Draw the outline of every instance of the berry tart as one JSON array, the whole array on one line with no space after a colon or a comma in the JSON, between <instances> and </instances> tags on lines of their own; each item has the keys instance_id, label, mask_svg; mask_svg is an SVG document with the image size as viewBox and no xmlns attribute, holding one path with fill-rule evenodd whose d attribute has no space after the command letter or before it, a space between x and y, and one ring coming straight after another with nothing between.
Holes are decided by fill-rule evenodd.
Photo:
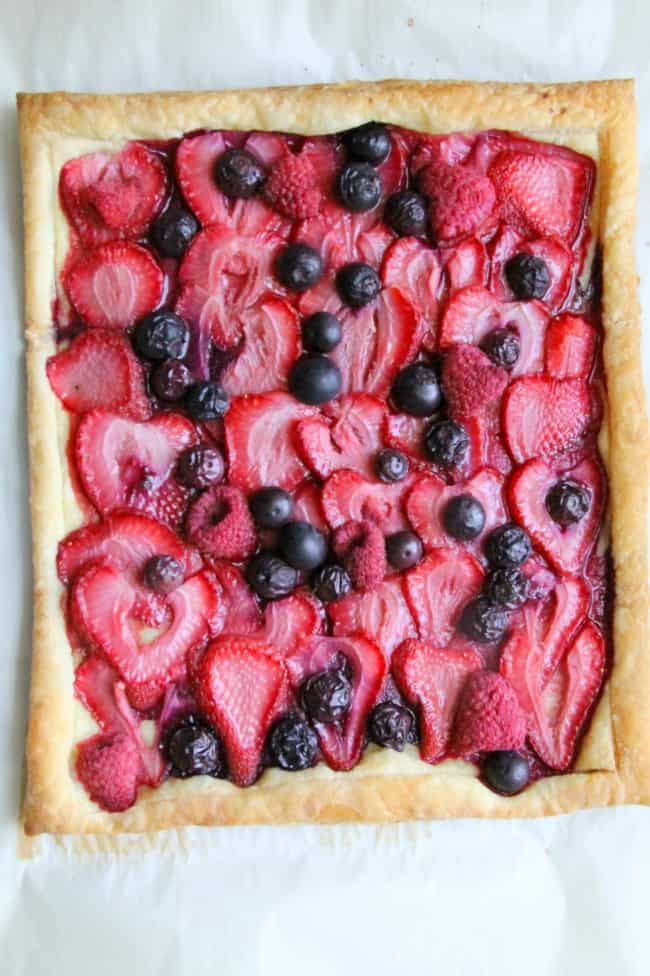
<instances>
[{"instance_id":1,"label":"berry tart","mask_svg":"<svg viewBox=\"0 0 650 976\"><path fill-rule=\"evenodd\" d=\"M633 246L636 171L633 86L628 81L551 86L394 82L220 93L113 96L55 94L19 96L25 206L27 347L34 562L34 639L25 826L28 833L147 831L188 824L373 821L444 816L538 816L589 806L650 801L650 649L648 645L646 534L648 457Z\"/></svg>"}]
</instances>

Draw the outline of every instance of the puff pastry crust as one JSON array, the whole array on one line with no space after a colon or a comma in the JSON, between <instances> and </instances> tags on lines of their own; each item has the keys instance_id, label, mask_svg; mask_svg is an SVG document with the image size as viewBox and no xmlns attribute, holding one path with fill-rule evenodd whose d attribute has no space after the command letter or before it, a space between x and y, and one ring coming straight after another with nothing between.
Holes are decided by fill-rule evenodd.
<instances>
[{"instance_id":1,"label":"puff pastry crust","mask_svg":"<svg viewBox=\"0 0 650 976\"><path fill-rule=\"evenodd\" d=\"M26 326L34 577L34 628L24 825L27 833L138 832L188 825L399 820L451 816L518 817L557 814L578 808L628 802L650 803L650 650L648 628L646 526L649 442L640 359L640 316L633 244L637 179L634 84L628 80L562 85L521 85L394 81L206 93L158 93L142 95L22 94L18 96L24 192ZM337 131L374 118L418 130L435 132L495 128L524 131L535 138L565 144L597 157L599 185L598 234L603 250L604 355L608 400L607 434L603 452L611 486L610 519L615 570L614 655L612 671L572 773L542 779L514 798L499 797L481 784L472 765L451 760L433 768L420 761L414 748L400 756L372 747L351 773L335 773L322 765L297 775L269 769L255 786L242 790L216 779L169 780L155 790L141 789L136 805L123 814L107 814L90 801L71 771L76 728L72 660L60 604L62 589L55 572L56 543L73 527L75 515L65 453L66 418L46 380L45 361L54 350L52 311L56 277L62 260L61 219L57 191L59 169L66 159L102 146L118 146L133 138L166 139L197 128L266 129L312 133Z\"/></svg>"}]
</instances>

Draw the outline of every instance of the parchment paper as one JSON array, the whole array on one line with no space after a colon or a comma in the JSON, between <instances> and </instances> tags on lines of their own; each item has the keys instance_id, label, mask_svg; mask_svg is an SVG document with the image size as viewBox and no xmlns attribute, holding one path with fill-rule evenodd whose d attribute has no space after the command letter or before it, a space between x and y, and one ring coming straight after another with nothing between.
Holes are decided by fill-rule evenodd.
<instances>
[{"instance_id":1,"label":"parchment paper","mask_svg":"<svg viewBox=\"0 0 650 976\"><path fill-rule=\"evenodd\" d=\"M166 835L153 845L127 839L118 856L93 845L21 840L17 826L28 683L30 596L22 336L20 190L13 97L16 90L74 89L102 91L209 88L404 76L548 81L636 75L640 102L641 203L638 255L646 307L650 282L645 270L650 243L649 8L643 0L538 0L427 2L218 2L214 0L102 0L0 0L1 185L3 224L0 234L0 304L3 341L0 354L0 732L0 972L6 976L107 976L141 974L244 976L401 976L406 973L605 976L650 973L650 810L628 808L525 823L456 822L380 827L195 830ZM650 330L643 357L650 362Z\"/></svg>"}]
</instances>

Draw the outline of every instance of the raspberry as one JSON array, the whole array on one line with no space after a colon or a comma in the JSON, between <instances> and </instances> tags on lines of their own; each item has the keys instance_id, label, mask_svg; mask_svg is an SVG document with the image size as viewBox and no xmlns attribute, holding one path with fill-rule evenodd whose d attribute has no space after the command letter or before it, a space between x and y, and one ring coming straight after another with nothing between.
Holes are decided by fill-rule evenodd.
<instances>
[{"instance_id":1,"label":"raspberry","mask_svg":"<svg viewBox=\"0 0 650 976\"><path fill-rule=\"evenodd\" d=\"M386 573L387 567L384 536L377 525L370 521L348 521L336 531L334 539L334 551L343 563L357 589L366 590L373 589L382 581Z\"/></svg>"},{"instance_id":2,"label":"raspberry","mask_svg":"<svg viewBox=\"0 0 650 976\"><path fill-rule=\"evenodd\" d=\"M495 189L490 179L471 167L465 166L451 166L440 162L425 167L418 176L418 184L421 191L431 199L430 220L433 233L437 240L450 242L463 236L472 234L480 228L493 212L496 198Z\"/></svg>"},{"instance_id":3,"label":"raspberry","mask_svg":"<svg viewBox=\"0 0 650 976\"><path fill-rule=\"evenodd\" d=\"M76 773L91 798L104 809L110 812L119 812L127 809L135 803L138 777L140 770L140 759L134 740L122 734L108 735L98 734L80 743L76 762Z\"/></svg>"},{"instance_id":4,"label":"raspberry","mask_svg":"<svg viewBox=\"0 0 650 976\"><path fill-rule=\"evenodd\" d=\"M493 364L485 354L478 347L468 343L461 343L450 348L446 353L442 373L442 385L450 412L455 417L471 417L498 400L508 383L508 374L506 370Z\"/></svg>"},{"instance_id":5,"label":"raspberry","mask_svg":"<svg viewBox=\"0 0 650 976\"><path fill-rule=\"evenodd\" d=\"M482 671L469 676L462 690L455 718L452 743L454 751L460 755L471 755L478 752L517 749L523 746L526 736L526 722L514 689L504 677L495 673Z\"/></svg>"},{"instance_id":6,"label":"raspberry","mask_svg":"<svg viewBox=\"0 0 650 976\"><path fill-rule=\"evenodd\" d=\"M257 541L255 528L244 493L240 489L230 486L220 486L205 492L190 505L186 521L187 534L192 542L201 550L215 557L235 561L242 561L254 553Z\"/></svg>"},{"instance_id":7,"label":"raspberry","mask_svg":"<svg viewBox=\"0 0 650 976\"><path fill-rule=\"evenodd\" d=\"M290 219L303 219L315 216L319 212L323 197L317 182L317 173L311 161L307 158L289 153L276 162L272 168L265 185L264 192L267 200L275 209Z\"/></svg>"}]
</instances>

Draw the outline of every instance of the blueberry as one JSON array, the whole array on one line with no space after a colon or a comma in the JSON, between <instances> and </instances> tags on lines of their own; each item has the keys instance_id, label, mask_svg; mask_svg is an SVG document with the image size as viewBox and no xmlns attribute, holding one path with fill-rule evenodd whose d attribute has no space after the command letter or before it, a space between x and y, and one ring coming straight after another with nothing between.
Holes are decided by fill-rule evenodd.
<instances>
[{"instance_id":1,"label":"blueberry","mask_svg":"<svg viewBox=\"0 0 650 976\"><path fill-rule=\"evenodd\" d=\"M391 701L384 701L375 706L371 711L368 722L368 733L371 740L378 745L402 752L407 744L415 741L416 735L415 717L412 711L404 706Z\"/></svg>"},{"instance_id":2,"label":"blueberry","mask_svg":"<svg viewBox=\"0 0 650 976\"><path fill-rule=\"evenodd\" d=\"M171 310L159 309L143 317L137 324L133 333L133 343L136 351L141 357L153 361L160 361L168 359L183 359L187 353L190 336L189 328L185 320Z\"/></svg>"},{"instance_id":3,"label":"blueberry","mask_svg":"<svg viewBox=\"0 0 650 976\"><path fill-rule=\"evenodd\" d=\"M312 577L312 587L316 596L323 602L330 602L340 599L351 591L352 587L351 578L345 569L337 564L330 563L319 568Z\"/></svg>"},{"instance_id":4,"label":"blueberry","mask_svg":"<svg viewBox=\"0 0 650 976\"><path fill-rule=\"evenodd\" d=\"M266 487L257 491L249 500L249 507L254 520L258 527L272 529L281 527L291 520L293 513L293 500L289 493L278 487Z\"/></svg>"},{"instance_id":5,"label":"blueberry","mask_svg":"<svg viewBox=\"0 0 650 976\"><path fill-rule=\"evenodd\" d=\"M394 483L403 480L407 475L409 471L409 461L406 455L398 450L387 448L379 451L375 458L375 469L380 480L386 483Z\"/></svg>"},{"instance_id":6,"label":"blueberry","mask_svg":"<svg viewBox=\"0 0 650 976\"><path fill-rule=\"evenodd\" d=\"M485 511L479 501L469 494L460 494L451 498L444 508L442 515L442 521L445 531L452 537L462 541L469 541L477 537L482 532L485 525Z\"/></svg>"},{"instance_id":7,"label":"blueberry","mask_svg":"<svg viewBox=\"0 0 650 976\"><path fill-rule=\"evenodd\" d=\"M363 161L377 165L386 160L391 148L391 141L389 131L385 125L371 121L356 127L344 133L343 140L351 159Z\"/></svg>"},{"instance_id":8,"label":"blueberry","mask_svg":"<svg viewBox=\"0 0 650 976\"><path fill-rule=\"evenodd\" d=\"M505 795L513 795L519 792L528 784L530 777L530 770L528 760L518 752L507 750L500 750L488 753L483 757L482 766L482 774L487 784L495 791Z\"/></svg>"},{"instance_id":9,"label":"blueberry","mask_svg":"<svg viewBox=\"0 0 650 976\"><path fill-rule=\"evenodd\" d=\"M522 300L539 299L543 298L550 286L550 275L546 263L539 257L521 252L515 255L505 263L504 271L507 282L515 297Z\"/></svg>"},{"instance_id":10,"label":"blueberry","mask_svg":"<svg viewBox=\"0 0 650 976\"><path fill-rule=\"evenodd\" d=\"M289 565L299 570L311 570L321 565L327 556L327 542L324 534L309 523L304 521L296 521L288 523L281 528L279 538L279 547L283 557Z\"/></svg>"},{"instance_id":11,"label":"blueberry","mask_svg":"<svg viewBox=\"0 0 650 976\"><path fill-rule=\"evenodd\" d=\"M291 291L301 292L315 285L321 279L324 269L323 261L318 251L308 245L300 243L294 243L286 246L280 251L275 263L275 273L281 283Z\"/></svg>"},{"instance_id":12,"label":"blueberry","mask_svg":"<svg viewBox=\"0 0 650 976\"><path fill-rule=\"evenodd\" d=\"M387 537L386 542L386 552L388 561L392 567L398 570L408 569L415 565L421 560L423 553L423 546L419 537L414 533L408 530L401 530Z\"/></svg>"},{"instance_id":13,"label":"blueberry","mask_svg":"<svg viewBox=\"0 0 650 976\"><path fill-rule=\"evenodd\" d=\"M556 483L547 493L545 502L547 510L555 522L563 528L576 524L588 513L591 501L591 494L587 488L571 480L564 480Z\"/></svg>"},{"instance_id":14,"label":"blueberry","mask_svg":"<svg viewBox=\"0 0 650 976\"><path fill-rule=\"evenodd\" d=\"M191 212L177 204L172 204L153 223L150 231L152 240L159 253L165 257L180 258L199 229L199 223Z\"/></svg>"},{"instance_id":15,"label":"blueberry","mask_svg":"<svg viewBox=\"0 0 650 976\"><path fill-rule=\"evenodd\" d=\"M260 597L269 600L279 599L288 595L294 590L298 582L298 572L281 559L266 551L262 551L254 557L248 565L246 572L247 582Z\"/></svg>"},{"instance_id":16,"label":"blueberry","mask_svg":"<svg viewBox=\"0 0 650 976\"><path fill-rule=\"evenodd\" d=\"M499 641L503 636L507 626L508 618L505 610L493 604L485 597L478 597L465 606L460 618L460 628L464 634L472 640L481 643L491 643Z\"/></svg>"},{"instance_id":17,"label":"blueberry","mask_svg":"<svg viewBox=\"0 0 650 976\"><path fill-rule=\"evenodd\" d=\"M520 350L520 341L518 333L513 329L505 327L492 330L481 342L480 347L494 364L508 369L513 367L519 358Z\"/></svg>"},{"instance_id":18,"label":"blueberry","mask_svg":"<svg viewBox=\"0 0 650 976\"><path fill-rule=\"evenodd\" d=\"M296 398L306 404L317 405L327 402L339 394L342 384L342 377L339 369L332 359L324 355L308 353L302 356L293 364L289 376L289 389Z\"/></svg>"},{"instance_id":19,"label":"blueberry","mask_svg":"<svg viewBox=\"0 0 650 976\"><path fill-rule=\"evenodd\" d=\"M400 191L393 194L387 199L384 211L384 220L398 236L415 236L420 237L426 234L428 219L428 211L427 200L423 195L413 191Z\"/></svg>"},{"instance_id":20,"label":"blueberry","mask_svg":"<svg viewBox=\"0 0 650 976\"><path fill-rule=\"evenodd\" d=\"M485 551L489 562L495 566L519 566L528 559L532 551L531 541L524 529L514 523L506 523L499 526L490 532L485 541Z\"/></svg>"},{"instance_id":21,"label":"blueberry","mask_svg":"<svg viewBox=\"0 0 650 976\"><path fill-rule=\"evenodd\" d=\"M190 371L182 361L177 359L168 359L156 365L152 370L150 376L150 385L153 392L159 399L170 402L177 401L183 397L192 379Z\"/></svg>"},{"instance_id":22,"label":"blueberry","mask_svg":"<svg viewBox=\"0 0 650 976\"><path fill-rule=\"evenodd\" d=\"M524 573L518 567L508 566L494 569L486 576L484 590L486 597L493 603L508 609L515 609L523 605L528 597L528 580Z\"/></svg>"},{"instance_id":23,"label":"blueberry","mask_svg":"<svg viewBox=\"0 0 650 976\"><path fill-rule=\"evenodd\" d=\"M185 398L185 407L192 417L201 421L213 420L221 417L226 413L229 404L228 397L221 385L213 381L207 380L200 380L191 384L187 391Z\"/></svg>"},{"instance_id":24,"label":"blueberry","mask_svg":"<svg viewBox=\"0 0 650 976\"><path fill-rule=\"evenodd\" d=\"M220 742L213 730L206 725L198 716L190 715L185 717L171 730L165 736L163 750L170 765L170 775L179 778L185 778L197 775L219 776L223 769L223 760Z\"/></svg>"},{"instance_id":25,"label":"blueberry","mask_svg":"<svg viewBox=\"0 0 650 976\"><path fill-rule=\"evenodd\" d=\"M352 688L351 683L343 668L333 668L315 674L306 679L301 686L299 694L301 705L307 715L311 720L327 724L339 722L345 717L350 707L352 695Z\"/></svg>"},{"instance_id":26,"label":"blueberry","mask_svg":"<svg viewBox=\"0 0 650 976\"><path fill-rule=\"evenodd\" d=\"M268 748L271 759L275 765L286 771L296 771L305 769L313 765L318 749L318 740L316 734L306 721L295 714L289 714L280 719L271 730L268 741Z\"/></svg>"},{"instance_id":27,"label":"blueberry","mask_svg":"<svg viewBox=\"0 0 650 976\"><path fill-rule=\"evenodd\" d=\"M228 149L217 160L214 172L216 182L220 190L227 196L231 198L250 198L259 190L266 177L265 169L256 157L244 149Z\"/></svg>"},{"instance_id":28,"label":"blueberry","mask_svg":"<svg viewBox=\"0 0 650 976\"><path fill-rule=\"evenodd\" d=\"M342 339L342 329L339 320L329 312L322 311L313 314L302 322L302 343L305 350L318 353L327 353L334 349Z\"/></svg>"},{"instance_id":29,"label":"blueberry","mask_svg":"<svg viewBox=\"0 0 650 976\"><path fill-rule=\"evenodd\" d=\"M199 444L186 449L179 457L176 470L176 477L178 481L190 488L202 490L216 484L222 480L225 472L225 464L223 456L217 448Z\"/></svg>"},{"instance_id":30,"label":"blueberry","mask_svg":"<svg viewBox=\"0 0 650 976\"><path fill-rule=\"evenodd\" d=\"M144 566L143 577L145 585L154 592L163 595L170 593L183 582L183 569L179 561L172 556L163 554L151 557Z\"/></svg>"},{"instance_id":31,"label":"blueberry","mask_svg":"<svg viewBox=\"0 0 650 976\"><path fill-rule=\"evenodd\" d=\"M343 167L338 178L338 193L344 207L353 212L364 212L373 209L379 201L382 193L382 185L381 178L370 163L364 162L351 162Z\"/></svg>"},{"instance_id":32,"label":"blueberry","mask_svg":"<svg viewBox=\"0 0 650 976\"><path fill-rule=\"evenodd\" d=\"M402 369L398 374L392 385L391 392L392 401L397 409L405 413L415 416L428 416L434 413L440 406L442 397L438 377L434 369L421 363L414 363Z\"/></svg>"},{"instance_id":33,"label":"blueberry","mask_svg":"<svg viewBox=\"0 0 650 976\"><path fill-rule=\"evenodd\" d=\"M433 421L427 428L424 435L424 449L427 456L441 468L446 470L450 469L463 462L469 449L469 437L464 427L452 420Z\"/></svg>"},{"instance_id":34,"label":"blueberry","mask_svg":"<svg viewBox=\"0 0 650 976\"><path fill-rule=\"evenodd\" d=\"M342 266L336 275L336 286L341 300L351 307L358 308L365 306L376 298L381 289L381 281L376 271L369 265L362 262L353 262Z\"/></svg>"}]
</instances>

